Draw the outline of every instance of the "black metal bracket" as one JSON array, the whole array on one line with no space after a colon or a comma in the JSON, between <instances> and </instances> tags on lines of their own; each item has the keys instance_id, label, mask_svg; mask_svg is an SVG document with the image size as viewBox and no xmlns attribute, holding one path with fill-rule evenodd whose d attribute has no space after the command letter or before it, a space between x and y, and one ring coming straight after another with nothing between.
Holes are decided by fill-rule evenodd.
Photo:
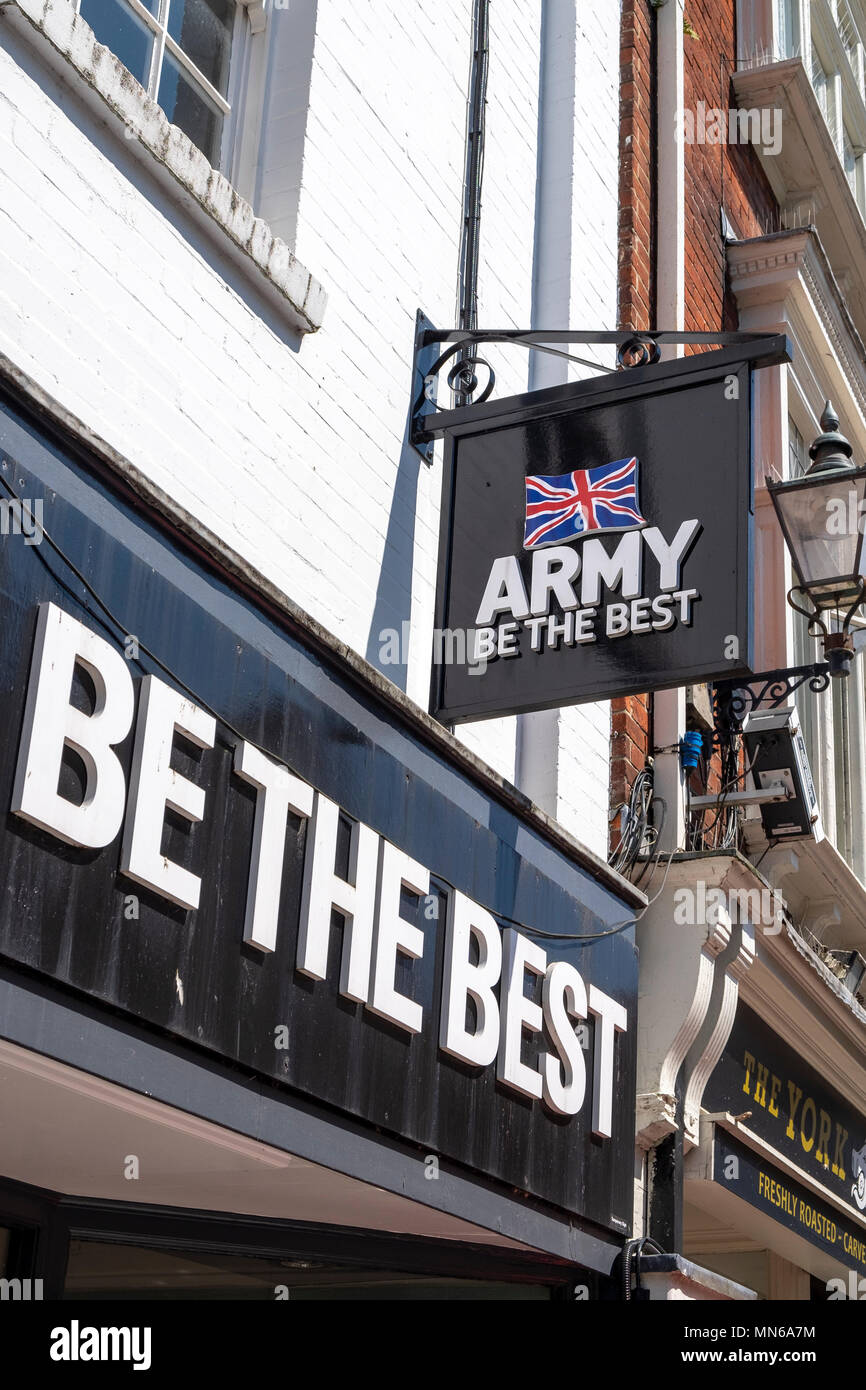
<instances>
[{"instance_id":1,"label":"black metal bracket","mask_svg":"<svg viewBox=\"0 0 866 1390\"><path fill-rule=\"evenodd\" d=\"M717 738L721 741L740 733L745 716L762 706L771 709L780 707L801 687L807 683L811 692L820 693L827 689L831 678L831 667L829 663L815 663L798 667L776 669L745 678L718 681L713 684L713 705Z\"/></svg>"},{"instance_id":2,"label":"black metal bracket","mask_svg":"<svg viewBox=\"0 0 866 1390\"><path fill-rule=\"evenodd\" d=\"M857 588L851 601L850 582L846 581L846 591L838 595L838 608L819 609L806 586L793 586L787 594L787 602L795 611L807 618L809 634L814 637L821 637L833 674L847 674L847 664L854 655L849 633L851 621L866 598L866 578L859 574ZM824 616L836 611L840 613L844 607L845 611L840 627L833 629L824 620ZM797 597L810 604L808 608L797 602Z\"/></svg>"},{"instance_id":3,"label":"black metal bracket","mask_svg":"<svg viewBox=\"0 0 866 1390\"><path fill-rule=\"evenodd\" d=\"M417 422L425 414L435 414L437 405L438 371L436 364L439 353L439 340L435 338L429 342L425 341L431 333L436 334L435 326L419 308L416 314L416 328L412 380L412 411L410 423L410 443L428 465L432 465L434 457L434 443L432 435L426 435L416 428Z\"/></svg>"},{"instance_id":4,"label":"black metal bracket","mask_svg":"<svg viewBox=\"0 0 866 1390\"><path fill-rule=\"evenodd\" d=\"M495 386L495 373L489 362L474 350L481 344L515 345L552 355L597 371L613 373L620 369L649 365L659 361L663 345L740 346L768 340L765 332L725 332L705 333L658 330L637 331L629 330L439 330L420 309L417 313L413 365L413 389L409 441L427 463L432 463L432 442L443 432L437 425L437 416L449 413L436 408L440 372L451 361L446 383L465 406L478 405L489 399ZM617 349L617 368L574 356L557 344L614 345ZM482 386L478 372L487 375Z\"/></svg>"}]
</instances>

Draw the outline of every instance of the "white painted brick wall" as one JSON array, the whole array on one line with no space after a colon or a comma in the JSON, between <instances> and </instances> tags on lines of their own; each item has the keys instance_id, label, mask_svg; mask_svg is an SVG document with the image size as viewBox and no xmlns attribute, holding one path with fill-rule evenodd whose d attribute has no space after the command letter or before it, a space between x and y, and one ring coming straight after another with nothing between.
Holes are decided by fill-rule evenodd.
<instances>
[{"instance_id":1,"label":"white painted brick wall","mask_svg":"<svg viewBox=\"0 0 866 1390\"><path fill-rule=\"evenodd\" d=\"M617 271L617 238L619 5L613 0L591 8L565 0L548 0L545 13L539 207L534 314L537 327L616 327ZM610 751L610 706L605 702L523 717L518 748L521 782L534 799L600 855L607 853ZM541 354L532 363L531 386L539 388L586 376L587 370ZM612 351L590 346L573 349L582 358L613 364Z\"/></svg>"},{"instance_id":2,"label":"white painted brick wall","mask_svg":"<svg viewBox=\"0 0 866 1390\"><path fill-rule=\"evenodd\" d=\"M617 282L617 246L620 7L616 0L608 0L600 5L576 5L576 69L580 77L575 86L574 125L580 136L574 142L574 191L578 215L574 221L570 271L572 323L616 328ZM611 723L608 703L569 707L562 711L560 726L560 775L555 815L598 854L607 857ZM596 347L581 355L613 365L613 353Z\"/></svg>"},{"instance_id":3,"label":"white painted brick wall","mask_svg":"<svg viewBox=\"0 0 866 1390\"><path fill-rule=\"evenodd\" d=\"M499 0L490 6L490 48L486 136L481 220L478 319L480 328L525 328L532 323L533 268L538 138L541 7L536 0ZM512 718L460 726L459 736L478 754L511 777L515 776L517 720ZM496 395L524 392L529 384L529 360L525 349L492 348L487 351L496 372Z\"/></svg>"},{"instance_id":4,"label":"white painted brick wall","mask_svg":"<svg viewBox=\"0 0 866 1390\"><path fill-rule=\"evenodd\" d=\"M258 209L329 293L323 330L301 340L272 307L263 310L254 275L239 272L218 232L209 238L151 175L147 157L78 98L75 74L61 87L32 30L0 13L0 350L342 639L375 662L381 630L411 620L409 669L386 671L427 707L441 466L428 470L405 444L415 310L450 327L455 317L471 16L467 0L439 0L433 5L347 0L293 0L294 14L272 10ZM493 326L529 324L532 311L541 32L539 0L497 0L492 7L488 135L481 236L480 322ZM612 325L615 311L617 17L580 4L580 137L576 172L584 217L575 225L575 253L566 269L573 322ZM607 807L606 711L590 709L563 715L558 812L577 836L602 851ZM516 720L500 720L464 729L465 741L508 777L515 775ZM525 390L530 366L521 352L496 357L499 390ZM315 49L300 53L297 38L315 19Z\"/></svg>"}]
</instances>

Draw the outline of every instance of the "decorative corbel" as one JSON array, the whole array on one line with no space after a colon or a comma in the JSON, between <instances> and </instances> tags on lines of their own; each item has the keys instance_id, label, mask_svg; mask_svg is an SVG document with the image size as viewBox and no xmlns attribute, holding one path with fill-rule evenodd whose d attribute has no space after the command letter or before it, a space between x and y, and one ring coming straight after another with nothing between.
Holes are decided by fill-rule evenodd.
<instances>
[{"instance_id":1,"label":"decorative corbel","mask_svg":"<svg viewBox=\"0 0 866 1390\"><path fill-rule=\"evenodd\" d=\"M707 1082L721 1056L732 1030L736 1013L740 982L756 960L755 926L751 922L740 925L740 941L736 956L727 966L724 974L722 1000L716 1021L705 1047L690 1076L684 1100L684 1147L686 1151L698 1144L702 1095Z\"/></svg>"}]
</instances>

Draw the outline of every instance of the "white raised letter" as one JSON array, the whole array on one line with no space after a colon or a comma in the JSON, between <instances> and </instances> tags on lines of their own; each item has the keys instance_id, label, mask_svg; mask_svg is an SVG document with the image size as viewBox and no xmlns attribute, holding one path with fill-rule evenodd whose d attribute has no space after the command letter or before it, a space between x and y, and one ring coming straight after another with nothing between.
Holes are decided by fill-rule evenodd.
<instances>
[{"instance_id":1,"label":"white raised letter","mask_svg":"<svg viewBox=\"0 0 866 1390\"><path fill-rule=\"evenodd\" d=\"M326 977L332 908L343 916L345 923L339 990L341 994L357 1002L366 1002L368 997L376 895L379 837L371 828L359 822L352 822L348 868L353 882L347 882L336 876L335 869L340 808L321 793L316 793L313 814L308 828L296 966L299 972L321 981Z\"/></svg>"},{"instance_id":2,"label":"white raised letter","mask_svg":"<svg viewBox=\"0 0 866 1390\"><path fill-rule=\"evenodd\" d=\"M543 1012L558 1055L546 1053L544 1057L543 1098L548 1107L561 1116L579 1113L584 1100L586 1085L585 1058L571 1020L585 1020L587 1016L587 996L582 976L568 962L560 960L552 963L545 974L543 989Z\"/></svg>"},{"instance_id":3,"label":"white raised letter","mask_svg":"<svg viewBox=\"0 0 866 1390\"><path fill-rule=\"evenodd\" d=\"M681 564L684 556L701 527L700 521L696 519L682 521L670 545L666 542L660 530L655 527L646 528L642 533L648 547L658 561L660 569L660 588L664 591L673 591L679 589Z\"/></svg>"},{"instance_id":4,"label":"white raised letter","mask_svg":"<svg viewBox=\"0 0 866 1390\"><path fill-rule=\"evenodd\" d=\"M449 897L447 920L440 1042L442 1050L473 1065L486 1067L495 1059L499 1043L499 1010L493 990L501 972L502 948L499 928L491 914L455 889ZM471 996L476 1012L475 1031L470 1033L466 1025L467 1001ZM470 944L473 936L478 946L478 962L470 963Z\"/></svg>"},{"instance_id":5,"label":"white raised letter","mask_svg":"<svg viewBox=\"0 0 866 1390\"><path fill-rule=\"evenodd\" d=\"M381 851L378 919L371 1010L413 1034L421 1032L423 1012L422 1006L399 993L394 986L397 951L413 959L421 959L424 947L424 933L400 916L401 886L422 897L429 893L429 871L383 839Z\"/></svg>"},{"instance_id":6,"label":"white raised letter","mask_svg":"<svg viewBox=\"0 0 866 1390\"><path fill-rule=\"evenodd\" d=\"M499 613L511 613L514 619L520 620L529 616L529 605L521 573L516 556L508 556L494 560L475 622L477 628L492 625Z\"/></svg>"},{"instance_id":7,"label":"white raised letter","mask_svg":"<svg viewBox=\"0 0 866 1390\"><path fill-rule=\"evenodd\" d=\"M615 1033L627 1031L627 1014L625 1008L591 983L588 993L588 1009L597 1019L594 1031L593 1133L601 1137L611 1137Z\"/></svg>"},{"instance_id":8,"label":"white raised letter","mask_svg":"<svg viewBox=\"0 0 866 1390\"><path fill-rule=\"evenodd\" d=\"M638 597L641 592L641 531L631 531L624 535L610 556L601 539L593 536L583 544L583 570L581 588L581 607L597 606L600 602L600 585L602 579L610 590L620 588L622 598L627 599Z\"/></svg>"},{"instance_id":9,"label":"white raised letter","mask_svg":"<svg viewBox=\"0 0 866 1390\"><path fill-rule=\"evenodd\" d=\"M275 949L288 811L305 818L312 814L313 789L292 775L285 766L273 761L247 741L235 747L234 768L236 775L257 789L254 828L244 927L244 941L264 951L271 952Z\"/></svg>"},{"instance_id":10,"label":"white raised letter","mask_svg":"<svg viewBox=\"0 0 866 1390\"><path fill-rule=\"evenodd\" d=\"M497 1076L500 1081L530 1098L540 1098L542 1094L542 1078L539 1071L523 1062L521 1056L523 1031L541 1032L543 1025L542 1007L524 995L524 975L527 970L538 976L544 976L547 966L546 955L543 949L511 927L504 931L504 959L501 999L501 1038L497 1068Z\"/></svg>"},{"instance_id":11,"label":"white raised letter","mask_svg":"<svg viewBox=\"0 0 866 1390\"><path fill-rule=\"evenodd\" d=\"M123 769L112 748L128 736L134 712L134 687L128 664L114 647L52 603L40 604L11 811L69 844L94 849L106 848L116 836L123 821L126 787ZM86 771L86 789L80 806L57 793L65 744L80 756ZM84 714L69 703L76 662L84 668L93 683L96 698L92 715Z\"/></svg>"},{"instance_id":12,"label":"white raised letter","mask_svg":"<svg viewBox=\"0 0 866 1390\"><path fill-rule=\"evenodd\" d=\"M579 573L581 561L580 553L570 547L558 546L533 552L531 578L530 612L535 616L546 615L549 609L550 593L554 594L563 611L578 607L571 582Z\"/></svg>"},{"instance_id":13,"label":"white raised letter","mask_svg":"<svg viewBox=\"0 0 866 1390\"><path fill-rule=\"evenodd\" d=\"M205 791L171 768L174 735L179 732L201 749L213 747L216 730L216 719L156 677L149 674L143 681L136 730L128 809L121 855L121 872L186 909L198 909L201 879L167 858L161 849L166 806L191 823L202 822L206 797Z\"/></svg>"}]
</instances>

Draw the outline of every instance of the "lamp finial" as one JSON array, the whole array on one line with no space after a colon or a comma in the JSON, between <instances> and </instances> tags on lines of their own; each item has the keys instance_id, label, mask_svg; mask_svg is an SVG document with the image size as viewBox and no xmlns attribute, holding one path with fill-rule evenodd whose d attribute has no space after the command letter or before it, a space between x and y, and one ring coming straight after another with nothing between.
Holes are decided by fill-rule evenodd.
<instances>
[{"instance_id":1,"label":"lamp finial","mask_svg":"<svg viewBox=\"0 0 866 1390\"><path fill-rule=\"evenodd\" d=\"M832 403L829 399L825 401L824 409L820 418L820 425L823 432L827 433L837 431L839 427L839 419Z\"/></svg>"},{"instance_id":2,"label":"lamp finial","mask_svg":"<svg viewBox=\"0 0 866 1390\"><path fill-rule=\"evenodd\" d=\"M845 436L839 432L839 420L831 401L827 399L820 420L822 432L810 446L809 453L812 463L808 472L811 474L825 470L851 468L850 461L853 451L852 446Z\"/></svg>"}]
</instances>

